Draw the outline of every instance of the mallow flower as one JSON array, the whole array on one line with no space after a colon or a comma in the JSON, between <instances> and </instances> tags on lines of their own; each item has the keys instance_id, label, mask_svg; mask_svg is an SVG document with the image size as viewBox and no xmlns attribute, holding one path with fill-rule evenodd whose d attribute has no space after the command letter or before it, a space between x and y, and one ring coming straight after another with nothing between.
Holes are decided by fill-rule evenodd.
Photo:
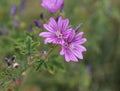
<instances>
[{"instance_id":1,"label":"mallow flower","mask_svg":"<svg viewBox=\"0 0 120 91\"><path fill-rule=\"evenodd\" d=\"M68 38L69 34L72 29L73 28L68 28L69 20L67 19L62 19L62 17L59 17L57 22L54 18L51 17L49 20L49 23L47 24L42 25L44 26L44 28L49 32L41 32L39 35L39 36L47 38L45 40L45 44L49 43L58 44L63 44L64 43L64 39Z\"/></svg>"},{"instance_id":2,"label":"mallow flower","mask_svg":"<svg viewBox=\"0 0 120 91\"><path fill-rule=\"evenodd\" d=\"M10 15L13 16L15 15L17 8L16 4L12 6L10 10Z\"/></svg>"},{"instance_id":3,"label":"mallow flower","mask_svg":"<svg viewBox=\"0 0 120 91\"><path fill-rule=\"evenodd\" d=\"M72 30L70 34L69 32L69 35L65 42L62 44L62 50L60 51L60 55L65 55L65 59L67 62L71 61L78 62L78 59L76 58L83 59L83 57L82 53L86 51L86 48L83 46L81 45L86 42L86 38L82 38L83 32L81 32L77 34L76 34L75 30Z\"/></svg>"},{"instance_id":4,"label":"mallow flower","mask_svg":"<svg viewBox=\"0 0 120 91\"><path fill-rule=\"evenodd\" d=\"M57 12L59 8L63 5L64 1L62 0L42 0L41 6L48 10L48 11L52 13Z\"/></svg>"}]
</instances>

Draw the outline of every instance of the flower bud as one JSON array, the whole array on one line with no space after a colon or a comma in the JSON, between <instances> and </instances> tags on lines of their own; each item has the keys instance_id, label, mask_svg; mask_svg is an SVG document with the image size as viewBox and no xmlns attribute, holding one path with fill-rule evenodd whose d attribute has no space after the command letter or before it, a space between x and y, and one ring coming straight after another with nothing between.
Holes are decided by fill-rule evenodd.
<instances>
[{"instance_id":1,"label":"flower bud","mask_svg":"<svg viewBox=\"0 0 120 91\"><path fill-rule=\"evenodd\" d=\"M19 64L17 62L13 64L13 68L18 68L19 66Z\"/></svg>"},{"instance_id":2,"label":"flower bud","mask_svg":"<svg viewBox=\"0 0 120 91\"><path fill-rule=\"evenodd\" d=\"M39 28L41 28L41 25L39 21L35 19L34 22L35 25Z\"/></svg>"},{"instance_id":3,"label":"flower bud","mask_svg":"<svg viewBox=\"0 0 120 91\"><path fill-rule=\"evenodd\" d=\"M10 10L10 15L13 16L15 15L17 7L16 5L13 5Z\"/></svg>"},{"instance_id":4,"label":"flower bud","mask_svg":"<svg viewBox=\"0 0 120 91\"><path fill-rule=\"evenodd\" d=\"M15 62L16 56L14 54L11 59L12 62Z\"/></svg>"},{"instance_id":5,"label":"flower bud","mask_svg":"<svg viewBox=\"0 0 120 91\"><path fill-rule=\"evenodd\" d=\"M6 63L9 68L11 65L10 60L9 62L8 58L5 58L4 60Z\"/></svg>"},{"instance_id":6,"label":"flower bud","mask_svg":"<svg viewBox=\"0 0 120 91\"><path fill-rule=\"evenodd\" d=\"M42 54L45 55L48 53L46 51L42 51Z\"/></svg>"},{"instance_id":7,"label":"flower bud","mask_svg":"<svg viewBox=\"0 0 120 91\"><path fill-rule=\"evenodd\" d=\"M22 0L20 8L20 13L22 14L24 12L26 5L26 1L24 0Z\"/></svg>"},{"instance_id":8,"label":"flower bud","mask_svg":"<svg viewBox=\"0 0 120 91\"><path fill-rule=\"evenodd\" d=\"M44 13L42 11L40 14L40 19L42 19L43 21L44 17Z\"/></svg>"},{"instance_id":9,"label":"flower bud","mask_svg":"<svg viewBox=\"0 0 120 91\"><path fill-rule=\"evenodd\" d=\"M83 24L84 23L80 23L75 29L75 32L77 32Z\"/></svg>"}]
</instances>

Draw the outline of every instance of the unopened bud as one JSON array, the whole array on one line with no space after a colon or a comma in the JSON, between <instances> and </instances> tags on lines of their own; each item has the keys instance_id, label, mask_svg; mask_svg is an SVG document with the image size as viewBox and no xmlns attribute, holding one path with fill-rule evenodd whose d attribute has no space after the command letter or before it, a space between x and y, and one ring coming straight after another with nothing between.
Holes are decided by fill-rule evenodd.
<instances>
[{"instance_id":1,"label":"unopened bud","mask_svg":"<svg viewBox=\"0 0 120 91\"><path fill-rule=\"evenodd\" d=\"M15 62L16 56L14 54L11 59L12 62Z\"/></svg>"},{"instance_id":2,"label":"unopened bud","mask_svg":"<svg viewBox=\"0 0 120 91\"><path fill-rule=\"evenodd\" d=\"M64 13L64 2L61 6L61 12Z\"/></svg>"},{"instance_id":3,"label":"unopened bud","mask_svg":"<svg viewBox=\"0 0 120 91\"><path fill-rule=\"evenodd\" d=\"M11 65L11 64L9 60L7 59L9 58L5 58L4 60L8 66L9 68Z\"/></svg>"},{"instance_id":4,"label":"unopened bud","mask_svg":"<svg viewBox=\"0 0 120 91\"><path fill-rule=\"evenodd\" d=\"M18 63L14 63L13 66L13 68L18 68L19 66L19 64Z\"/></svg>"},{"instance_id":5,"label":"unopened bud","mask_svg":"<svg viewBox=\"0 0 120 91\"><path fill-rule=\"evenodd\" d=\"M41 12L40 17L43 21L44 18L44 14L45 13Z\"/></svg>"},{"instance_id":6,"label":"unopened bud","mask_svg":"<svg viewBox=\"0 0 120 91\"><path fill-rule=\"evenodd\" d=\"M84 23L81 23L76 27L75 32L77 32L83 24Z\"/></svg>"},{"instance_id":7,"label":"unopened bud","mask_svg":"<svg viewBox=\"0 0 120 91\"><path fill-rule=\"evenodd\" d=\"M41 28L41 25L39 21L35 19L34 22L35 25L39 28Z\"/></svg>"},{"instance_id":8,"label":"unopened bud","mask_svg":"<svg viewBox=\"0 0 120 91\"><path fill-rule=\"evenodd\" d=\"M46 51L42 51L42 54L45 55L48 53Z\"/></svg>"}]
</instances>

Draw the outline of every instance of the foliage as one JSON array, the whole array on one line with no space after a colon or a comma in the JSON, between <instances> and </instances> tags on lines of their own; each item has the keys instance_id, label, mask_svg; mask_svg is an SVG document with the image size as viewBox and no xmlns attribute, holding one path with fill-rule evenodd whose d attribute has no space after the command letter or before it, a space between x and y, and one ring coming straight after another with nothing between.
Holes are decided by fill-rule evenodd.
<instances>
[{"instance_id":1,"label":"foliage","mask_svg":"<svg viewBox=\"0 0 120 91\"><path fill-rule=\"evenodd\" d=\"M10 89L15 89L12 91L27 91L27 89L31 89L30 91L88 91L120 91L119 83L120 84L119 72L120 68L119 66L120 62L120 56L119 58L120 52L120 13L120 9L119 0L78 0L72 1L74 0L65 0L65 13L62 15L65 17L70 17L71 24L74 28L82 21L83 25L79 31L84 31L84 34L87 39L87 43L85 43L87 50L87 52L83 54L85 59L81 61L81 60L77 63L69 62L71 63L66 63L63 57L56 53L60 50L60 46L55 46L51 44L45 45L43 47L43 39L38 36L39 33L43 31L43 28L36 27L33 21L36 19L40 20L40 23L47 22L51 14L46 11L40 7L40 0L36 0L36 2L33 0L26 0L26 6L25 10L22 15L19 13L20 5L21 1L10 0L12 1L6 0L1 0L0 3L0 61L0 91ZM12 64L9 68L3 59L7 57L10 60L13 55L16 55L16 60ZM18 7L15 16L10 16L10 8L16 3ZM18 29L14 28L14 17L18 19L19 24ZM46 51L48 52L52 50L52 55L47 56L41 52ZM44 12L45 19L43 21L39 16L40 12ZM14 68L13 65L15 62L19 63L19 68ZM30 30L30 26L32 26L32 33ZM53 16L57 15L54 14Z\"/></svg>"}]
</instances>

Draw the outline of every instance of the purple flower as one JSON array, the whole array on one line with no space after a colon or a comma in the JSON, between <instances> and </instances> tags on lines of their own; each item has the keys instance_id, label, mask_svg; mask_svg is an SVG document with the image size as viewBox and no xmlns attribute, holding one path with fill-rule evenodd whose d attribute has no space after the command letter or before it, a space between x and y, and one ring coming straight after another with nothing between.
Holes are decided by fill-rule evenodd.
<instances>
[{"instance_id":1,"label":"purple flower","mask_svg":"<svg viewBox=\"0 0 120 91\"><path fill-rule=\"evenodd\" d=\"M58 11L58 10L64 2L63 0L42 0L41 6L48 10L49 11L53 13L57 11Z\"/></svg>"},{"instance_id":2,"label":"purple flower","mask_svg":"<svg viewBox=\"0 0 120 91\"><path fill-rule=\"evenodd\" d=\"M68 28L69 20L67 19L63 20L62 17L59 17L58 22L56 22L54 18L51 17L49 20L49 24L45 24L43 25L44 27L48 32L43 32L39 34L39 36L47 38L45 40L45 44L49 43L58 44L63 44L64 43L64 39L66 39L69 35L69 34L72 29L68 29L67 26Z\"/></svg>"},{"instance_id":3,"label":"purple flower","mask_svg":"<svg viewBox=\"0 0 120 91\"><path fill-rule=\"evenodd\" d=\"M29 27L29 32L33 32L33 26L31 24Z\"/></svg>"},{"instance_id":4,"label":"purple flower","mask_svg":"<svg viewBox=\"0 0 120 91\"><path fill-rule=\"evenodd\" d=\"M35 19L34 22L35 25L39 28L43 27L42 26L39 21Z\"/></svg>"},{"instance_id":5,"label":"purple flower","mask_svg":"<svg viewBox=\"0 0 120 91\"><path fill-rule=\"evenodd\" d=\"M13 5L10 10L10 15L13 16L15 15L17 7L16 5Z\"/></svg>"},{"instance_id":6,"label":"purple flower","mask_svg":"<svg viewBox=\"0 0 120 91\"><path fill-rule=\"evenodd\" d=\"M22 0L20 8L20 13L22 14L24 12L26 4L26 1L24 0Z\"/></svg>"},{"instance_id":7,"label":"purple flower","mask_svg":"<svg viewBox=\"0 0 120 91\"><path fill-rule=\"evenodd\" d=\"M86 51L86 48L85 47L80 44L82 44L86 42L86 38L82 38L83 32L78 33L80 34L75 35L75 30L72 30L71 33L70 33L68 38L67 38L65 43L63 44L62 45L62 50L60 52L61 55L65 55L65 58L67 62L71 61L78 62L78 59L76 58L83 59L83 57L82 52Z\"/></svg>"},{"instance_id":8,"label":"purple flower","mask_svg":"<svg viewBox=\"0 0 120 91\"><path fill-rule=\"evenodd\" d=\"M18 20L16 17L14 20L14 29L17 29L19 25Z\"/></svg>"},{"instance_id":9,"label":"purple flower","mask_svg":"<svg viewBox=\"0 0 120 91\"><path fill-rule=\"evenodd\" d=\"M8 66L9 68L11 65L11 64L9 60L7 59L9 58L5 58L4 60Z\"/></svg>"}]
</instances>

